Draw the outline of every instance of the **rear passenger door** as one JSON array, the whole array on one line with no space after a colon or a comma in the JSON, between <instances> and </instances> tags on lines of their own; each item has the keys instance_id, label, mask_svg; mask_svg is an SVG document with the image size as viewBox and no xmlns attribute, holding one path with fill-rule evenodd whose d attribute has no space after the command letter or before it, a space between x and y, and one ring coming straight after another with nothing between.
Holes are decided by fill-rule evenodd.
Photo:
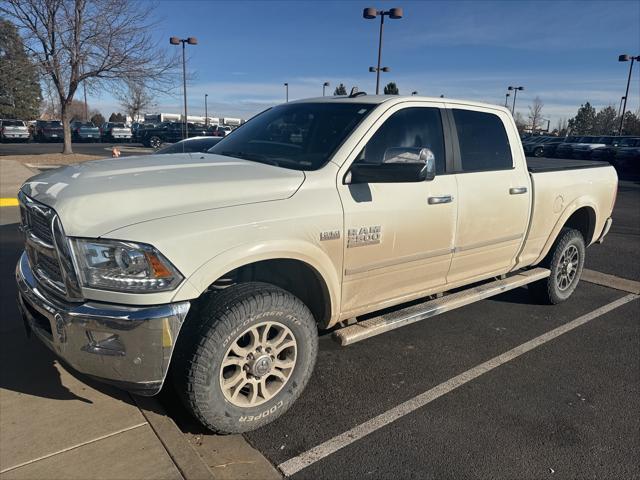
<instances>
[{"instance_id":1,"label":"rear passenger door","mask_svg":"<svg viewBox=\"0 0 640 480\"><path fill-rule=\"evenodd\" d=\"M515 265L515 258L520 248L528 225L531 195L530 180L517 133L508 115L504 111L485 108L450 105L448 112L454 143L454 167L458 190L458 214L454 255L447 279L449 283L495 275L507 272Z\"/></svg>"}]
</instances>

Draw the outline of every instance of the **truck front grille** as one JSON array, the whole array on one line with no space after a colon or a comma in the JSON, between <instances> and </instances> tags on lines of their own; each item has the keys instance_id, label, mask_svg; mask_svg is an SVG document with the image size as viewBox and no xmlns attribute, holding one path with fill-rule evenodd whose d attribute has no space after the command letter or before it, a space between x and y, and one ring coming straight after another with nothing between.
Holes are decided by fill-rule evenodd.
<instances>
[{"instance_id":1,"label":"truck front grille","mask_svg":"<svg viewBox=\"0 0 640 480\"><path fill-rule=\"evenodd\" d=\"M22 228L25 235L25 249L32 269L36 277L45 288L56 294L65 296L67 292L57 252L54 243L53 224L55 217L55 213L52 209L29 198L21 192L19 196Z\"/></svg>"}]
</instances>

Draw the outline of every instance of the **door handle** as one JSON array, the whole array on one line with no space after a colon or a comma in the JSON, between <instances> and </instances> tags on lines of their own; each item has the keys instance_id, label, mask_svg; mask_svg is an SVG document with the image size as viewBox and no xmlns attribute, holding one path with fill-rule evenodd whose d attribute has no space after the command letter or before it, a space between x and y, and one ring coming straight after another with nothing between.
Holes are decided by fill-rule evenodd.
<instances>
[{"instance_id":1,"label":"door handle","mask_svg":"<svg viewBox=\"0 0 640 480\"><path fill-rule=\"evenodd\" d=\"M442 196L438 196L430 197L428 199L428 204L432 205L437 204L451 203L453 199L453 195L446 195Z\"/></svg>"},{"instance_id":2,"label":"door handle","mask_svg":"<svg viewBox=\"0 0 640 480\"><path fill-rule=\"evenodd\" d=\"M527 193L527 187L513 187L509 189L509 193L512 195L522 194Z\"/></svg>"}]
</instances>

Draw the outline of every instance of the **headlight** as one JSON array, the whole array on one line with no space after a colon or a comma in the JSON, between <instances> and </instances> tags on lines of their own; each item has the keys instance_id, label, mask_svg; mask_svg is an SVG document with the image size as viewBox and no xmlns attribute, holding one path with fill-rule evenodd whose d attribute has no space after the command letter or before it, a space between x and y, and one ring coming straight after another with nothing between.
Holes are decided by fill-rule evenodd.
<instances>
[{"instance_id":1,"label":"headlight","mask_svg":"<svg viewBox=\"0 0 640 480\"><path fill-rule=\"evenodd\" d=\"M176 268L153 247L145 244L108 240L71 239L75 259L78 267L80 280L84 287L126 292L149 293L172 290L181 282L183 278Z\"/></svg>"}]
</instances>

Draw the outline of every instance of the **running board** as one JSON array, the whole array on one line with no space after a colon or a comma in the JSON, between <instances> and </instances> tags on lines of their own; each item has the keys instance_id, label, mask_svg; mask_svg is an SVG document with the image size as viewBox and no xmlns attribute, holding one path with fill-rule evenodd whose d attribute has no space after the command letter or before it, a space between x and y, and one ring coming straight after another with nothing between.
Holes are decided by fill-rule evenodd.
<instances>
[{"instance_id":1,"label":"running board","mask_svg":"<svg viewBox=\"0 0 640 480\"><path fill-rule=\"evenodd\" d=\"M343 346L349 345L360 341L440 314L502 293L548 277L551 272L546 268L534 268L500 279L418 304L362 321L335 331L332 338Z\"/></svg>"}]
</instances>

